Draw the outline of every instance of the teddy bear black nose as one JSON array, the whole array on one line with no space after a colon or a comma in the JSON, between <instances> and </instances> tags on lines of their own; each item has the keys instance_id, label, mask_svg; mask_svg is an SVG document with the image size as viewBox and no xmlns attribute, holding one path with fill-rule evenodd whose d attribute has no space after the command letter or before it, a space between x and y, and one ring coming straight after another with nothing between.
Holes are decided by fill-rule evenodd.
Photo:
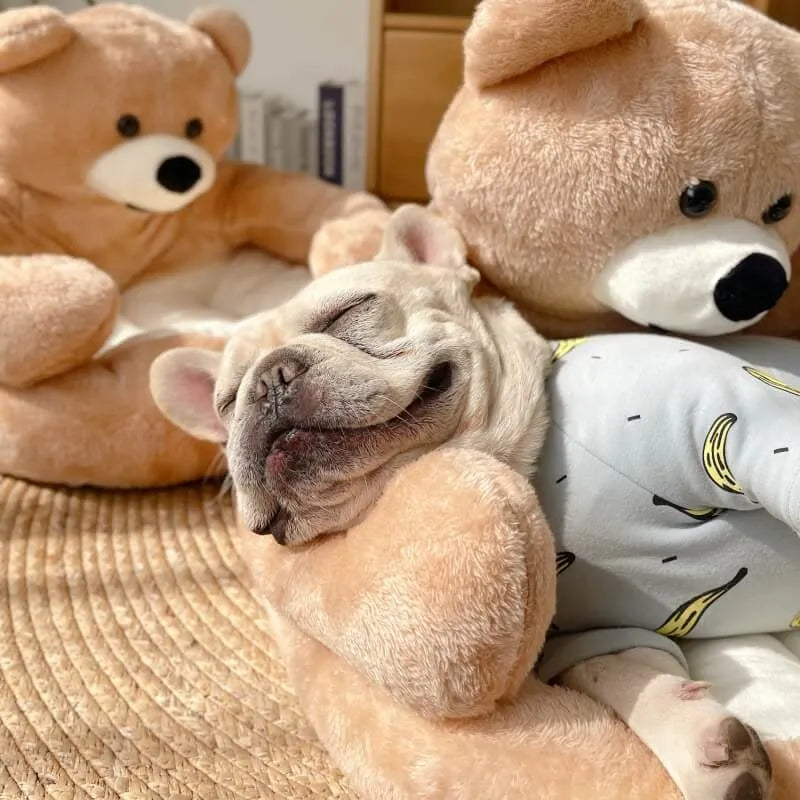
<instances>
[{"instance_id":1,"label":"teddy bear black nose","mask_svg":"<svg viewBox=\"0 0 800 800\"><path fill-rule=\"evenodd\" d=\"M737 322L750 320L775 306L787 288L788 282L784 268L775 258L761 253L752 253L743 260L718 282L714 290L714 301L721 314L729 320Z\"/></svg>"},{"instance_id":2,"label":"teddy bear black nose","mask_svg":"<svg viewBox=\"0 0 800 800\"><path fill-rule=\"evenodd\" d=\"M201 167L192 159L185 156L173 156L162 162L158 169L157 178L159 184L171 192L182 193L188 192L200 179L202 175Z\"/></svg>"}]
</instances>

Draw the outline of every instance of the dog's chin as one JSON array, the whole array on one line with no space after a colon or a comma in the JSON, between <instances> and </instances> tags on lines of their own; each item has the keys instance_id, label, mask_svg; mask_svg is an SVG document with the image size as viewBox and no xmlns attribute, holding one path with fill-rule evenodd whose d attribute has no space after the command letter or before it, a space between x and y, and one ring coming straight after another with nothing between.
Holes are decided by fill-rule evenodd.
<instances>
[{"instance_id":1,"label":"dog's chin","mask_svg":"<svg viewBox=\"0 0 800 800\"><path fill-rule=\"evenodd\" d=\"M358 523L368 512L398 465L391 460L369 474L349 477L343 476L341 485L345 492L338 492L338 497L328 504L324 493L315 497L312 489L302 502L294 498L283 503L275 501L273 512L253 521L253 525L248 526L253 533L264 536L271 536L275 542L283 546L301 546L322 537L344 532Z\"/></svg>"}]
</instances>

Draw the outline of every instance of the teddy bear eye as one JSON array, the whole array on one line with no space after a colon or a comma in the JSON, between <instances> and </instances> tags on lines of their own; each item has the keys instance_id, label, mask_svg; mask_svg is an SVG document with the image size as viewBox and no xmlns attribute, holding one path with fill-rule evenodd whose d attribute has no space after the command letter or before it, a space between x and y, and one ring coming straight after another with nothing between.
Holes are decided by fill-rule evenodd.
<instances>
[{"instance_id":1,"label":"teddy bear eye","mask_svg":"<svg viewBox=\"0 0 800 800\"><path fill-rule=\"evenodd\" d=\"M680 196L680 209L682 214L687 217L693 219L705 216L711 212L716 204L718 193L717 188L713 182L705 180L693 180L686 188Z\"/></svg>"},{"instance_id":2,"label":"teddy bear eye","mask_svg":"<svg viewBox=\"0 0 800 800\"><path fill-rule=\"evenodd\" d=\"M198 118L191 118L186 124L185 131L186 136L191 139L196 138L202 134L204 128L202 120Z\"/></svg>"},{"instance_id":3,"label":"teddy bear eye","mask_svg":"<svg viewBox=\"0 0 800 800\"><path fill-rule=\"evenodd\" d=\"M140 121L135 115L129 114L123 114L118 120L116 126L118 131L123 137L130 138L135 137L140 131Z\"/></svg>"},{"instance_id":4,"label":"teddy bear eye","mask_svg":"<svg viewBox=\"0 0 800 800\"><path fill-rule=\"evenodd\" d=\"M763 222L768 225L778 223L787 217L791 210L793 202L793 198L791 194L785 194L765 211L762 217Z\"/></svg>"}]
</instances>

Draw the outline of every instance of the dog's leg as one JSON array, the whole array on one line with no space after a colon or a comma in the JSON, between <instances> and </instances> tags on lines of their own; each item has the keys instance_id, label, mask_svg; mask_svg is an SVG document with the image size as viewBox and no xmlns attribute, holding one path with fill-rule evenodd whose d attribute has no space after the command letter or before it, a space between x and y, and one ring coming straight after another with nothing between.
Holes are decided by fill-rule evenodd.
<instances>
[{"instance_id":1,"label":"dog's leg","mask_svg":"<svg viewBox=\"0 0 800 800\"><path fill-rule=\"evenodd\" d=\"M765 800L769 795L771 769L768 757L755 731L741 723L710 696L708 684L691 681L679 663L668 653L652 649L638 648L618 654L589 659L564 672L558 680L563 685L582 692L611 707L621 718L658 757L687 800Z\"/></svg>"}]
</instances>

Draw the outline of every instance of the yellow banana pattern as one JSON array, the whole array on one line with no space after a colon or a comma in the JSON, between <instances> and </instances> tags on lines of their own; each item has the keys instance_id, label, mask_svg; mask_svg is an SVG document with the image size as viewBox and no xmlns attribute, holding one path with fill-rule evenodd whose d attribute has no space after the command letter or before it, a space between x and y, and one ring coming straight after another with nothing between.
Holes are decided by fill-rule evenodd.
<instances>
[{"instance_id":1,"label":"yellow banana pattern","mask_svg":"<svg viewBox=\"0 0 800 800\"><path fill-rule=\"evenodd\" d=\"M741 568L734 577L728 583L697 595L684 603L673 612L665 622L655 631L671 638L682 638L688 636L696 627L707 610L712 605L743 580L748 573L747 568Z\"/></svg>"},{"instance_id":2,"label":"yellow banana pattern","mask_svg":"<svg viewBox=\"0 0 800 800\"><path fill-rule=\"evenodd\" d=\"M798 613L791 622L790 624L790 628L792 629L796 629L800 630L800 612L798 612Z\"/></svg>"},{"instance_id":3,"label":"yellow banana pattern","mask_svg":"<svg viewBox=\"0 0 800 800\"><path fill-rule=\"evenodd\" d=\"M739 418L733 413L726 413L719 416L712 424L705 439L702 453L703 465L708 476L714 484L724 491L735 494L743 494L743 489L736 481L728 464L727 459L726 446L728 437L733 426Z\"/></svg>"},{"instance_id":4,"label":"yellow banana pattern","mask_svg":"<svg viewBox=\"0 0 800 800\"><path fill-rule=\"evenodd\" d=\"M575 562L576 558L575 554L567 551L558 552L556 559L557 575L561 574L565 571Z\"/></svg>"},{"instance_id":5,"label":"yellow banana pattern","mask_svg":"<svg viewBox=\"0 0 800 800\"><path fill-rule=\"evenodd\" d=\"M708 522L723 513L726 509L711 507L702 507L686 508L673 503L657 495L653 495L653 504L657 506L667 506L676 510L698 522Z\"/></svg>"},{"instance_id":6,"label":"yellow banana pattern","mask_svg":"<svg viewBox=\"0 0 800 800\"><path fill-rule=\"evenodd\" d=\"M779 379L767 373L752 367L747 366L743 368L746 373L760 381L772 387L796 396L800 397L800 388L792 387Z\"/></svg>"},{"instance_id":7,"label":"yellow banana pattern","mask_svg":"<svg viewBox=\"0 0 800 800\"><path fill-rule=\"evenodd\" d=\"M554 363L561 359L578 346L586 341L588 337L582 337L580 338L573 338L560 340L555 348L552 356L551 363Z\"/></svg>"}]
</instances>

